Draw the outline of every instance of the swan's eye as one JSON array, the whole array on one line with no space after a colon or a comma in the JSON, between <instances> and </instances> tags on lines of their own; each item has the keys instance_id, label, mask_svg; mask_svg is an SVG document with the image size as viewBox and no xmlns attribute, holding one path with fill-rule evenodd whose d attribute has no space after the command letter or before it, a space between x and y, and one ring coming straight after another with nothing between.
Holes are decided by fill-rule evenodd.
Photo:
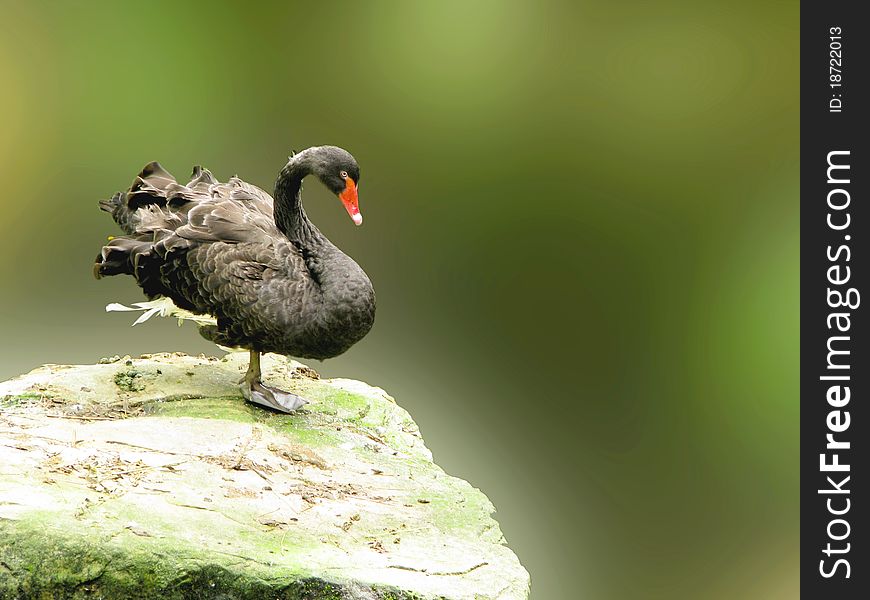
<instances>
[{"instance_id":1,"label":"swan's eye","mask_svg":"<svg viewBox=\"0 0 870 600\"><path fill-rule=\"evenodd\" d=\"M348 175L348 173L347 172L342 170L341 172L340 170L340 177L343 179L347 179Z\"/></svg>"}]
</instances>

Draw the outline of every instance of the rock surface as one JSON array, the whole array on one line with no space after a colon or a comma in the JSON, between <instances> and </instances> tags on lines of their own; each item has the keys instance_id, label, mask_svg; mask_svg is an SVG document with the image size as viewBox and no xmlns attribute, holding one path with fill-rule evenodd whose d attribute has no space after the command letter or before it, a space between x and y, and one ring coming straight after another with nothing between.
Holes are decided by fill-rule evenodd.
<instances>
[{"instance_id":1,"label":"rock surface","mask_svg":"<svg viewBox=\"0 0 870 600\"><path fill-rule=\"evenodd\" d=\"M295 416L272 413L243 402L236 383L246 367L247 354L229 354L223 358L158 353L137 358L105 359L98 365L73 366L47 365L0 385L0 598L418 599L527 599L529 576L503 538L487 497L466 482L448 475L435 465L411 417L382 390L351 380L319 380L311 369L272 355L263 358L265 380L312 400Z\"/></svg>"}]
</instances>

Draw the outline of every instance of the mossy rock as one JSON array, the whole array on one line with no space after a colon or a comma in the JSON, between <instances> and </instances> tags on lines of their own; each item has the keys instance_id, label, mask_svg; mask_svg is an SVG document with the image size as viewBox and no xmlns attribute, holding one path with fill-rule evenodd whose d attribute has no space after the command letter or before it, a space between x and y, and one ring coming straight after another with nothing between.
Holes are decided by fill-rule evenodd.
<instances>
[{"instance_id":1,"label":"mossy rock","mask_svg":"<svg viewBox=\"0 0 870 600\"><path fill-rule=\"evenodd\" d=\"M244 402L236 384L247 363L244 353L218 358L174 353L107 359L96 365L47 365L0 385L0 598L364 599L527 599L529 576L504 541L488 498L466 482L445 474L433 461L411 417L382 390L351 380L315 380L310 369L276 356L264 356L264 372L268 381L311 400L305 409L292 415L275 414Z\"/></svg>"}]
</instances>

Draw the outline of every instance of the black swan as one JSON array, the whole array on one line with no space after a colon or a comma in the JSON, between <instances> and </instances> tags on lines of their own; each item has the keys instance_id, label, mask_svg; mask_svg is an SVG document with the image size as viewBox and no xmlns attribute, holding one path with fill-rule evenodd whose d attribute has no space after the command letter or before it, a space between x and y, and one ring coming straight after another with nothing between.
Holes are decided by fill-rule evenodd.
<instances>
[{"instance_id":1,"label":"black swan","mask_svg":"<svg viewBox=\"0 0 870 600\"><path fill-rule=\"evenodd\" d=\"M240 384L245 399L284 412L293 412L307 402L303 398L261 383L260 352L271 352L302 358L326 359L340 355L369 332L375 317L375 294L369 278L355 262L330 242L308 218L301 204L302 179L312 173L339 197L356 226L363 222L358 203L359 167L350 153L335 146L319 146L294 154L277 178L274 197L236 177L220 184L206 168L194 167L192 181L182 186L155 161L145 166L128 191L101 202L99 208L110 213L126 235L111 238L97 257L94 272L96 277L131 274L149 298L169 297L180 309L216 318L216 325L201 325L201 335L218 344L250 350L249 369Z\"/></svg>"}]
</instances>

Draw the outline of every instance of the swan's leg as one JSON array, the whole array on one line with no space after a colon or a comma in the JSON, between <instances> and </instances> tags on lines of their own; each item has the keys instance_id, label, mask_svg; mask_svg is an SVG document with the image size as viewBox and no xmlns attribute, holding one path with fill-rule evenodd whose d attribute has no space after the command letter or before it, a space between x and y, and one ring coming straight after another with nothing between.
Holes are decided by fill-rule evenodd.
<instances>
[{"instance_id":1,"label":"swan's leg","mask_svg":"<svg viewBox=\"0 0 870 600\"><path fill-rule=\"evenodd\" d=\"M244 377L240 381L240 383L245 383L250 384L254 382L260 381L261 377L260 360L260 353L252 350L249 353L249 364L248 369Z\"/></svg>"},{"instance_id":2,"label":"swan's leg","mask_svg":"<svg viewBox=\"0 0 870 600\"><path fill-rule=\"evenodd\" d=\"M240 382L240 386L243 396L250 402L284 413L292 413L309 402L303 398L294 394L263 384L261 379L260 358L261 353L251 350L248 370Z\"/></svg>"}]
</instances>

